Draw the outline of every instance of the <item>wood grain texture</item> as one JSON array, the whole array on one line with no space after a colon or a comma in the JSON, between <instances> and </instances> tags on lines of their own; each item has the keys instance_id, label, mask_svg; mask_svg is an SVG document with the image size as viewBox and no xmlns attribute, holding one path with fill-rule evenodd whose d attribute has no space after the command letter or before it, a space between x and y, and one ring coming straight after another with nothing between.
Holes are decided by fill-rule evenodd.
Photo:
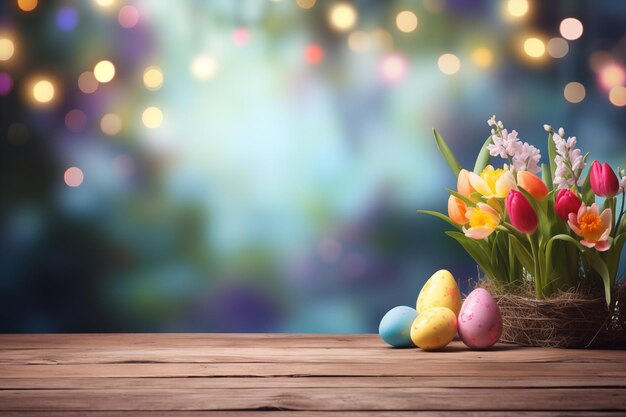
<instances>
[{"instance_id":1,"label":"wood grain texture","mask_svg":"<svg viewBox=\"0 0 626 417\"><path fill-rule=\"evenodd\" d=\"M0 335L0 417L7 415L61 416L88 415L101 416L259 416L272 417L277 415L358 417L363 416L492 416L506 414L542 417L561 415L609 416L626 415L626 351L568 350L525 348L501 344L488 351L470 351L457 340L440 352L425 352L418 349L390 349L374 335L166 334L101 334L96 335Z\"/></svg>"}]
</instances>

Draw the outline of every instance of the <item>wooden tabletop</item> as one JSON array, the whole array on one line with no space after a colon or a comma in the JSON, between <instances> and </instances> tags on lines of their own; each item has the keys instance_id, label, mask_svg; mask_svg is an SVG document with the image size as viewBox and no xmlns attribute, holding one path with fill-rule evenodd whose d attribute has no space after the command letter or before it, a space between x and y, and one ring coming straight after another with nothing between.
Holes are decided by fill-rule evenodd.
<instances>
[{"instance_id":1,"label":"wooden tabletop","mask_svg":"<svg viewBox=\"0 0 626 417\"><path fill-rule=\"evenodd\" d=\"M507 414L542 417L555 415L626 416L626 350L562 350L498 345L488 351L471 351L459 342L454 342L441 352L389 348L375 335L203 334L59 334L55 335L0 335L0 415L73 416L191 416L210 415L274 417L280 415L313 416L493 416Z\"/></svg>"}]
</instances>

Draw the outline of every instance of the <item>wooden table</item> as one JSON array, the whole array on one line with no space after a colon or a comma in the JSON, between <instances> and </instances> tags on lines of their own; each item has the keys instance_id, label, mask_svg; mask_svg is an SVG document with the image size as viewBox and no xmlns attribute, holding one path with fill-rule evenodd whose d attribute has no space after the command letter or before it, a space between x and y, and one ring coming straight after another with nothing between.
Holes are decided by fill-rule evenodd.
<instances>
[{"instance_id":1,"label":"wooden table","mask_svg":"<svg viewBox=\"0 0 626 417\"><path fill-rule=\"evenodd\" d=\"M489 351L471 351L459 342L454 342L441 352L425 352L418 349L394 349L386 347L376 335L192 334L110 334L60 335L0 335L0 415L73 416L187 416L214 415L271 417L281 415L314 416L492 416L506 414L530 416L576 415L585 416L626 416L626 351L560 350L498 345Z\"/></svg>"}]
</instances>

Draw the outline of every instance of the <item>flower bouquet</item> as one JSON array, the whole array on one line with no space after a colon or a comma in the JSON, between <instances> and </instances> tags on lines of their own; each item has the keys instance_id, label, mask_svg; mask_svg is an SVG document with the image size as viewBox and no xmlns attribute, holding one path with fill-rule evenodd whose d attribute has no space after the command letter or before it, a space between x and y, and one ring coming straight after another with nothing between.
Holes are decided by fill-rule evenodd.
<instances>
[{"instance_id":1,"label":"flower bouquet","mask_svg":"<svg viewBox=\"0 0 626 417\"><path fill-rule=\"evenodd\" d=\"M486 277L479 284L488 288L497 300L503 315L504 329L502 340L527 345L567 347L612 346L624 344L626 323L625 290L617 281L619 261L626 238L626 220L624 207L626 174L623 170L614 171L607 163L593 162L584 176L588 155L576 149L576 137L565 138L563 127L555 131L550 125L543 125L548 134L549 164L540 164L540 150L520 139L516 130L509 131L494 116L487 121L492 130L477 157L473 172L462 168L449 147L437 131L433 130L438 147L457 179L457 190L449 190L448 215L432 211L419 210L447 221L457 230L445 233L456 240L476 262ZM494 167L490 160L495 157L503 159L502 167Z\"/></svg>"}]
</instances>

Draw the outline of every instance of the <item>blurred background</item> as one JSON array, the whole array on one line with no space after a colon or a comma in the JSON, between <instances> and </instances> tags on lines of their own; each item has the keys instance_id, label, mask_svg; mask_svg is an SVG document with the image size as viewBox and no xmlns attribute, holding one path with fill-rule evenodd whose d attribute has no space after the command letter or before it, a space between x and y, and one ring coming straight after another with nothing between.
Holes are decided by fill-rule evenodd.
<instances>
[{"instance_id":1,"label":"blurred background","mask_svg":"<svg viewBox=\"0 0 626 417\"><path fill-rule=\"evenodd\" d=\"M468 168L489 132L486 121L493 113L525 140L546 151L545 123L565 128L593 158L626 166L626 3L621 1L441 0L388 1L242 0L58 0L8 0L0 2L0 332L183 331L375 332L382 314L395 305L413 305L422 283L441 267L451 270L468 293L467 280L477 278L476 265L444 232L448 225L415 211L419 209L446 211L447 189L456 183L434 144L430 128L436 127Z\"/></svg>"}]
</instances>

